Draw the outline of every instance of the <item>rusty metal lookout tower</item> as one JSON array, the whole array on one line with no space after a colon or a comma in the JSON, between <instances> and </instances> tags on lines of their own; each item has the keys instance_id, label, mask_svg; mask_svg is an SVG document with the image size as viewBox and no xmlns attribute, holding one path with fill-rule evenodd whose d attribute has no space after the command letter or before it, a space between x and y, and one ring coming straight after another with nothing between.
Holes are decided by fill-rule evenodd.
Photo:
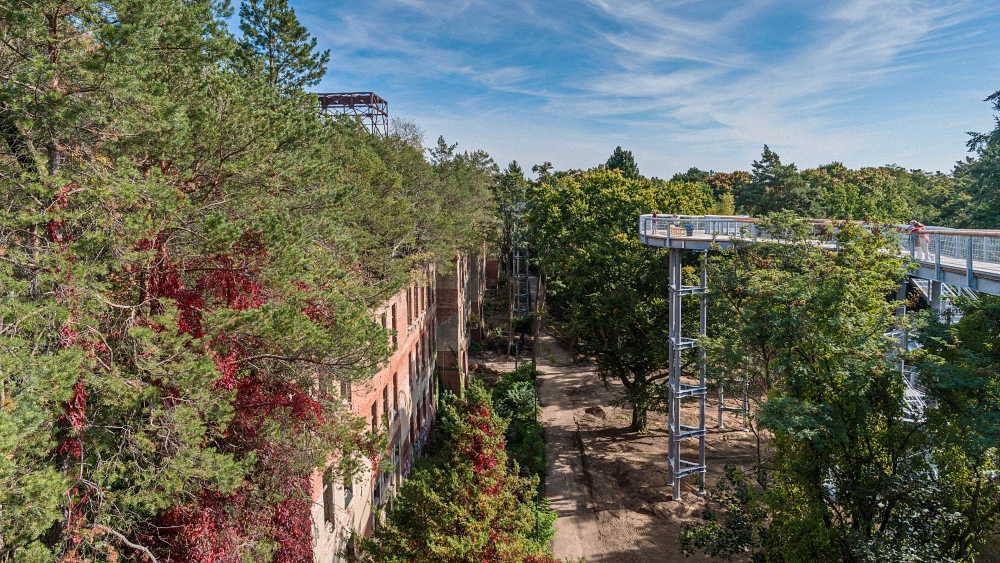
<instances>
[{"instance_id":1,"label":"rusty metal lookout tower","mask_svg":"<svg viewBox=\"0 0 1000 563\"><path fill-rule=\"evenodd\" d=\"M351 93L326 93L318 94L321 115L331 116L336 115L347 115L359 117L366 128L373 134L377 134L384 137L388 136L388 102L373 92L353 92Z\"/></svg>"}]
</instances>

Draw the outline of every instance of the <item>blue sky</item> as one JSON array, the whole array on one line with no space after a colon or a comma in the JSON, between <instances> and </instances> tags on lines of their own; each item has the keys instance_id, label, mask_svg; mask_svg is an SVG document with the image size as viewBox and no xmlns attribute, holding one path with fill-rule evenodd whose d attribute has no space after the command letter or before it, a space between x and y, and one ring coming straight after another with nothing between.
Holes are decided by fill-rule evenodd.
<instances>
[{"instance_id":1,"label":"blue sky","mask_svg":"<svg viewBox=\"0 0 1000 563\"><path fill-rule=\"evenodd\" d=\"M666 177L692 166L723 171L748 168L767 143L786 161L806 168L837 160L854 167L895 163L905 167L947 171L966 154L966 132L991 130L994 118L983 98L1000 88L1000 0L911 1L847 0L835 2L747 0L661 1L631 0L291 0L300 19L332 54L328 72L317 91L374 91L389 101L390 114L416 122L424 131L427 146L441 135L465 149L484 148L502 166L516 158L528 172L532 164L550 160L557 169L590 167L605 161L616 145L632 150L644 175Z\"/></svg>"}]
</instances>

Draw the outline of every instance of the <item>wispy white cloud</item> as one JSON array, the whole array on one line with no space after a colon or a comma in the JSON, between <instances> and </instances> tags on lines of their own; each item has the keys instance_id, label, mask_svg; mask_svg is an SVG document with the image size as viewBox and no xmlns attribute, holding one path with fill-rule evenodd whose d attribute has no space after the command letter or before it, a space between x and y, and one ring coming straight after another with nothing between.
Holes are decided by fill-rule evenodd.
<instances>
[{"instance_id":1,"label":"wispy white cloud","mask_svg":"<svg viewBox=\"0 0 1000 563\"><path fill-rule=\"evenodd\" d=\"M572 158L589 158L593 147L607 145L609 137L633 139L636 152L654 155L675 144L689 157L704 155L717 162L744 161L765 142L782 147L798 158L819 160L879 154L896 159L888 150L892 127L915 128L901 107L927 113L928 104L907 93L915 87L925 99L938 94L919 83L974 59L1000 81L1000 61L988 56L1000 43L989 27L998 23L998 7L968 0L859 0L807 3L790 0L692 0L669 2L648 0L372 0L364 2L303 3L302 19L334 54L328 85L362 81L396 94L393 103L421 120L486 141L493 153L513 153L535 143L525 140L508 149L497 140L517 137L519 130L550 135L536 144ZM939 89L973 91L980 85L940 82ZM906 144L893 139L892 150L905 157ZM930 152L926 143L909 154ZM554 160L540 153L534 160Z\"/></svg>"},{"instance_id":2,"label":"wispy white cloud","mask_svg":"<svg viewBox=\"0 0 1000 563\"><path fill-rule=\"evenodd\" d=\"M634 38L629 44L616 37L611 43L630 53L645 53L646 64L634 65L628 74L613 71L576 85L599 97L638 98L643 102L615 105L614 113L625 105L647 112L656 112L690 126L713 124L724 126L733 139L770 140L808 148L845 146L857 139L856 133L831 134L839 119L836 109L889 76L913 65L901 65L898 60L908 51L919 47L927 52L939 49L935 42L949 43L942 31L971 19L975 14L971 2L932 7L916 2L893 2L857 0L825 12L821 11L808 15L814 22L807 41L800 47L775 56L740 48L738 40L728 47L709 40L708 51L719 56L698 59L690 54L702 52L696 47L679 45L692 37L736 37L754 16L774 7L767 1L732 16L726 15L710 23L694 22L689 27L673 18L661 18L643 28L638 22L654 19L655 8L635 2L629 10L596 0L607 10L637 23L631 37L649 36L652 30L668 30L676 36L647 48ZM662 71L654 61L677 58L701 62L692 68Z\"/></svg>"}]
</instances>

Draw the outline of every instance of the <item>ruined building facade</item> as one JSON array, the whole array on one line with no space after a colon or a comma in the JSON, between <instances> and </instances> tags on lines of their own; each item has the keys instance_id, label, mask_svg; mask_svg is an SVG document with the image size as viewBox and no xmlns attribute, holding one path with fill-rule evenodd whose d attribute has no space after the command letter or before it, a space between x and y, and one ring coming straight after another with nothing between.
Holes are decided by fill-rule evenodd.
<instances>
[{"instance_id":1,"label":"ruined building facade","mask_svg":"<svg viewBox=\"0 0 1000 563\"><path fill-rule=\"evenodd\" d=\"M385 430L389 439L389 449L383 453L392 465L390 470L375 474L369 464L363 475L356 475L346 483L331 471L313 476L313 524L314 556L316 563L338 563L349 548L351 533L370 535L373 529L377 512L396 492L400 484L407 476L427 437L436 413L438 386L460 395L468 382L468 344L481 338L479 328L485 284L485 262L481 255L458 254L448 272L440 274L432 266L417 274L413 283L382 304L373 314L387 331L392 352L386 363L369 381L342 386L341 395L354 414L365 419L375 429Z\"/></svg>"}]
</instances>

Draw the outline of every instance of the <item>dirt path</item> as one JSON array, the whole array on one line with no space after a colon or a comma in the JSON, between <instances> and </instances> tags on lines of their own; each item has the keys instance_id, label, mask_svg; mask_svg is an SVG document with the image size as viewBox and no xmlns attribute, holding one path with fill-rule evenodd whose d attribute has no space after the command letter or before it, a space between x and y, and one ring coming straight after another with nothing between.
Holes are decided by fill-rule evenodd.
<instances>
[{"instance_id":1,"label":"dirt path","mask_svg":"<svg viewBox=\"0 0 1000 563\"><path fill-rule=\"evenodd\" d=\"M584 559L590 562L602 561L604 553L599 541L598 520L593 500L592 484L585 464L586 460L575 412L592 405L580 403L582 397L596 394L603 390L594 370L571 365L569 355L557 345L552 335L540 335L539 364L539 399L548 460L546 483L546 494L558 516L553 550L556 558Z\"/></svg>"},{"instance_id":2,"label":"dirt path","mask_svg":"<svg viewBox=\"0 0 1000 563\"><path fill-rule=\"evenodd\" d=\"M650 412L648 434L629 433L630 411L607 406L616 393L605 389L596 375L592 364L573 365L568 354L550 334L540 336L539 365L539 390L549 467L545 492L559 516L553 548L556 558L586 559L588 563L615 562L701 561L699 557L685 558L676 542L682 523L699 520L703 504L693 482L687 483L682 501L674 502L670 497L668 461L666 455L666 417ZM739 430L740 422L735 415L727 415L727 431L710 430L707 446L708 482L714 484L726 462L748 462L752 460L755 446L752 435ZM715 426L715 405L710 403L709 429Z\"/></svg>"}]
</instances>

